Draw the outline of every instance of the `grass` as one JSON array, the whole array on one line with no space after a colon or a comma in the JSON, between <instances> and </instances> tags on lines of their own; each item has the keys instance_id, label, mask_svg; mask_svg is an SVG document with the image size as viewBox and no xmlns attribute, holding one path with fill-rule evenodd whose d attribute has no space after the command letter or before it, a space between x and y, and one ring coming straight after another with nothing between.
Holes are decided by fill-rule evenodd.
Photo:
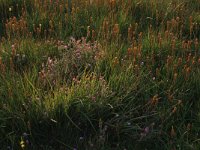
<instances>
[{"instance_id":1,"label":"grass","mask_svg":"<svg viewBox=\"0 0 200 150\"><path fill-rule=\"evenodd\" d=\"M12 0L4 2L0 0L0 41L0 145L3 150L19 149L32 150L42 149L46 150L63 149L111 150L132 149L141 150L145 149L182 150L199 149L200 117L200 87L200 46L199 42L200 34L200 4L198 0L181 0L177 1L169 0L152 1L140 0L95 0L91 1L79 0L68 0L50 1L42 0L16 1Z\"/></svg>"}]
</instances>

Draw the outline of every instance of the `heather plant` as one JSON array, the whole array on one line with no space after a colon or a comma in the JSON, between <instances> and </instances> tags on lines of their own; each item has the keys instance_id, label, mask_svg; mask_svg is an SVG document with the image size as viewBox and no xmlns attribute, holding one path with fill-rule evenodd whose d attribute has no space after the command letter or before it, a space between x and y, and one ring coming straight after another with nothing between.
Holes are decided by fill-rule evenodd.
<instances>
[{"instance_id":1,"label":"heather plant","mask_svg":"<svg viewBox=\"0 0 200 150\"><path fill-rule=\"evenodd\" d=\"M94 69L97 61L102 58L101 45L96 41L92 42L90 41L88 42L86 38L82 38L79 40L77 40L73 38L71 38L69 42L66 44L61 44L57 47L62 51L62 55L60 59L59 60L57 67L59 67L61 68L60 72L68 78L69 76L72 80L72 78L77 76L81 74L85 71L90 71L91 73Z\"/></svg>"},{"instance_id":2,"label":"heather plant","mask_svg":"<svg viewBox=\"0 0 200 150\"><path fill-rule=\"evenodd\" d=\"M41 83L42 81L42 86L44 86L48 84L52 85L51 86L56 84L56 81L59 77L59 73L57 67L57 60L54 60L49 57L48 58L48 59L45 65L43 62L42 67L42 68L40 72L39 71L39 76Z\"/></svg>"}]
</instances>

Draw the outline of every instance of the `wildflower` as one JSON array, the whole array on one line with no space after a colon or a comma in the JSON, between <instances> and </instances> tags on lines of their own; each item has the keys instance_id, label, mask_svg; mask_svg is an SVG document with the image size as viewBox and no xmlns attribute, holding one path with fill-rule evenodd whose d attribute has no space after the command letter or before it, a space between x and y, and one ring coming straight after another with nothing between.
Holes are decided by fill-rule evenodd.
<instances>
[{"instance_id":1,"label":"wildflower","mask_svg":"<svg viewBox=\"0 0 200 150\"><path fill-rule=\"evenodd\" d=\"M182 63L182 58L178 58L178 65L179 67Z\"/></svg>"},{"instance_id":2,"label":"wildflower","mask_svg":"<svg viewBox=\"0 0 200 150\"><path fill-rule=\"evenodd\" d=\"M131 41L133 32L132 26L131 23L128 29L128 40Z\"/></svg>"},{"instance_id":3,"label":"wildflower","mask_svg":"<svg viewBox=\"0 0 200 150\"><path fill-rule=\"evenodd\" d=\"M144 131L147 135L149 132L149 127L145 127Z\"/></svg>"},{"instance_id":4,"label":"wildflower","mask_svg":"<svg viewBox=\"0 0 200 150\"><path fill-rule=\"evenodd\" d=\"M193 21L193 17L191 16L190 15L189 20L189 21L191 25Z\"/></svg>"},{"instance_id":5,"label":"wildflower","mask_svg":"<svg viewBox=\"0 0 200 150\"><path fill-rule=\"evenodd\" d=\"M64 49L67 49L69 47L66 45L65 44Z\"/></svg>"},{"instance_id":6,"label":"wildflower","mask_svg":"<svg viewBox=\"0 0 200 150\"><path fill-rule=\"evenodd\" d=\"M131 47L130 49L129 47L127 51L129 57L130 55L131 57L132 51Z\"/></svg>"},{"instance_id":7,"label":"wildflower","mask_svg":"<svg viewBox=\"0 0 200 150\"><path fill-rule=\"evenodd\" d=\"M12 56L13 58L16 54L16 49L14 43L12 46Z\"/></svg>"},{"instance_id":8,"label":"wildflower","mask_svg":"<svg viewBox=\"0 0 200 150\"><path fill-rule=\"evenodd\" d=\"M196 37L194 44L195 44L195 48L197 51L198 47L199 43L198 44L198 39Z\"/></svg>"},{"instance_id":9,"label":"wildflower","mask_svg":"<svg viewBox=\"0 0 200 150\"><path fill-rule=\"evenodd\" d=\"M129 122L127 122L127 125L130 126L132 124Z\"/></svg>"},{"instance_id":10,"label":"wildflower","mask_svg":"<svg viewBox=\"0 0 200 150\"><path fill-rule=\"evenodd\" d=\"M146 136L148 135L146 134L148 134L150 130L149 127L145 127L141 133L140 136L141 136L140 139L141 139Z\"/></svg>"},{"instance_id":11,"label":"wildflower","mask_svg":"<svg viewBox=\"0 0 200 150\"><path fill-rule=\"evenodd\" d=\"M175 73L174 76L174 81L176 81L178 74L179 73Z\"/></svg>"},{"instance_id":12,"label":"wildflower","mask_svg":"<svg viewBox=\"0 0 200 150\"><path fill-rule=\"evenodd\" d=\"M95 30L92 30L92 39L94 40L96 35Z\"/></svg>"},{"instance_id":13,"label":"wildflower","mask_svg":"<svg viewBox=\"0 0 200 150\"><path fill-rule=\"evenodd\" d=\"M168 29L166 32L165 30L165 38L168 39L169 33Z\"/></svg>"},{"instance_id":14,"label":"wildflower","mask_svg":"<svg viewBox=\"0 0 200 150\"><path fill-rule=\"evenodd\" d=\"M113 37L117 37L117 36L119 33L119 24L115 24L113 28Z\"/></svg>"},{"instance_id":15,"label":"wildflower","mask_svg":"<svg viewBox=\"0 0 200 150\"><path fill-rule=\"evenodd\" d=\"M27 133L23 133L23 138L27 139L28 138L28 134Z\"/></svg>"},{"instance_id":16,"label":"wildflower","mask_svg":"<svg viewBox=\"0 0 200 150\"><path fill-rule=\"evenodd\" d=\"M26 144L29 145L30 144L29 140L26 140Z\"/></svg>"},{"instance_id":17,"label":"wildflower","mask_svg":"<svg viewBox=\"0 0 200 150\"><path fill-rule=\"evenodd\" d=\"M115 57L113 61L114 65L117 65L119 62L117 57Z\"/></svg>"},{"instance_id":18,"label":"wildflower","mask_svg":"<svg viewBox=\"0 0 200 150\"><path fill-rule=\"evenodd\" d=\"M21 138L20 145L23 150L25 147L25 143L22 137Z\"/></svg>"},{"instance_id":19,"label":"wildflower","mask_svg":"<svg viewBox=\"0 0 200 150\"><path fill-rule=\"evenodd\" d=\"M175 50L175 45L176 47L175 43L176 45L176 41L177 40L173 39L171 45L172 51Z\"/></svg>"},{"instance_id":20,"label":"wildflower","mask_svg":"<svg viewBox=\"0 0 200 150\"><path fill-rule=\"evenodd\" d=\"M134 58L138 53L138 48L136 47L133 48Z\"/></svg>"},{"instance_id":21,"label":"wildflower","mask_svg":"<svg viewBox=\"0 0 200 150\"><path fill-rule=\"evenodd\" d=\"M96 101L96 97L94 96L92 96L92 101L96 102L94 101Z\"/></svg>"},{"instance_id":22,"label":"wildflower","mask_svg":"<svg viewBox=\"0 0 200 150\"><path fill-rule=\"evenodd\" d=\"M112 10L116 4L116 0L110 0L110 6Z\"/></svg>"},{"instance_id":23,"label":"wildflower","mask_svg":"<svg viewBox=\"0 0 200 150\"><path fill-rule=\"evenodd\" d=\"M151 104L154 105L156 105L157 104L159 99L158 94L156 94L151 100Z\"/></svg>"},{"instance_id":24,"label":"wildflower","mask_svg":"<svg viewBox=\"0 0 200 150\"><path fill-rule=\"evenodd\" d=\"M175 113L177 111L177 107L174 107L172 111L172 113Z\"/></svg>"},{"instance_id":25,"label":"wildflower","mask_svg":"<svg viewBox=\"0 0 200 150\"><path fill-rule=\"evenodd\" d=\"M190 72L191 74L191 69L192 68L188 67L186 69L186 76L188 79Z\"/></svg>"},{"instance_id":26,"label":"wildflower","mask_svg":"<svg viewBox=\"0 0 200 150\"><path fill-rule=\"evenodd\" d=\"M196 61L196 58L194 56L192 60L192 65L195 65Z\"/></svg>"},{"instance_id":27,"label":"wildflower","mask_svg":"<svg viewBox=\"0 0 200 150\"><path fill-rule=\"evenodd\" d=\"M187 58L187 62L190 62L192 54L190 52Z\"/></svg>"}]
</instances>

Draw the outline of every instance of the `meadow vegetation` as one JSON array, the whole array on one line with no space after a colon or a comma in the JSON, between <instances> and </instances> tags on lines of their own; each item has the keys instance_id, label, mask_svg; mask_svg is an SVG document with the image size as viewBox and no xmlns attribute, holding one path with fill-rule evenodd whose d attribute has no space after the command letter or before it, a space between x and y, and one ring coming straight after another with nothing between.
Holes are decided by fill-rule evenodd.
<instances>
[{"instance_id":1,"label":"meadow vegetation","mask_svg":"<svg viewBox=\"0 0 200 150\"><path fill-rule=\"evenodd\" d=\"M67 150L146 150L195 150L200 149L200 40L200 0L195 0L0 0L0 126L0 149L5 150L23 149L28 150Z\"/></svg>"}]
</instances>

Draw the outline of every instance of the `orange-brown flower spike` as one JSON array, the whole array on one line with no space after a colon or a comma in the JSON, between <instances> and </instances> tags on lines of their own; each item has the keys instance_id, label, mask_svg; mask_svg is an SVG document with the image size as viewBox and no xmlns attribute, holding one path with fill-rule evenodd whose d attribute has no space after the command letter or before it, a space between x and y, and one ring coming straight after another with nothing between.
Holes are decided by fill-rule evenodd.
<instances>
[{"instance_id":1,"label":"orange-brown flower spike","mask_svg":"<svg viewBox=\"0 0 200 150\"><path fill-rule=\"evenodd\" d=\"M196 59L195 55L192 59L192 65L195 65L196 63Z\"/></svg>"},{"instance_id":2,"label":"orange-brown flower spike","mask_svg":"<svg viewBox=\"0 0 200 150\"><path fill-rule=\"evenodd\" d=\"M131 41L133 36L133 29L131 23L128 29L128 41Z\"/></svg>"},{"instance_id":3,"label":"orange-brown flower spike","mask_svg":"<svg viewBox=\"0 0 200 150\"><path fill-rule=\"evenodd\" d=\"M95 30L92 30L92 39L94 42L96 35Z\"/></svg>"},{"instance_id":4,"label":"orange-brown flower spike","mask_svg":"<svg viewBox=\"0 0 200 150\"><path fill-rule=\"evenodd\" d=\"M113 28L113 37L116 38L119 34L119 24L115 24Z\"/></svg>"},{"instance_id":5,"label":"orange-brown flower spike","mask_svg":"<svg viewBox=\"0 0 200 150\"><path fill-rule=\"evenodd\" d=\"M189 18L190 26L193 22L193 17L191 15Z\"/></svg>"},{"instance_id":6,"label":"orange-brown flower spike","mask_svg":"<svg viewBox=\"0 0 200 150\"><path fill-rule=\"evenodd\" d=\"M116 67L117 63L118 65L119 63L118 57L115 57L113 61L113 63Z\"/></svg>"},{"instance_id":7,"label":"orange-brown flower spike","mask_svg":"<svg viewBox=\"0 0 200 150\"><path fill-rule=\"evenodd\" d=\"M110 2L110 6L111 10L114 9L114 8L116 4L116 0L110 0L109 4Z\"/></svg>"},{"instance_id":8,"label":"orange-brown flower spike","mask_svg":"<svg viewBox=\"0 0 200 150\"><path fill-rule=\"evenodd\" d=\"M182 62L182 58L180 57L179 56L177 65L180 66L181 66Z\"/></svg>"},{"instance_id":9,"label":"orange-brown flower spike","mask_svg":"<svg viewBox=\"0 0 200 150\"><path fill-rule=\"evenodd\" d=\"M172 111L173 114L176 113L177 109L177 107L175 106Z\"/></svg>"},{"instance_id":10,"label":"orange-brown flower spike","mask_svg":"<svg viewBox=\"0 0 200 150\"><path fill-rule=\"evenodd\" d=\"M174 82L177 80L178 73L175 73L173 78Z\"/></svg>"},{"instance_id":11,"label":"orange-brown flower spike","mask_svg":"<svg viewBox=\"0 0 200 150\"><path fill-rule=\"evenodd\" d=\"M136 58L138 53L138 48L136 46L133 48L133 52L134 58Z\"/></svg>"},{"instance_id":12,"label":"orange-brown flower spike","mask_svg":"<svg viewBox=\"0 0 200 150\"><path fill-rule=\"evenodd\" d=\"M158 36L158 43L160 49L162 46L162 40L161 33L159 33Z\"/></svg>"},{"instance_id":13,"label":"orange-brown flower spike","mask_svg":"<svg viewBox=\"0 0 200 150\"><path fill-rule=\"evenodd\" d=\"M132 48L128 48L127 53L129 57L132 55Z\"/></svg>"},{"instance_id":14,"label":"orange-brown flower spike","mask_svg":"<svg viewBox=\"0 0 200 150\"><path fill-rule=\"evenodd\" d=\"M167 29L165 32L165 39L168 39L169 35L169 31Z\"/></svg>"},{"instance_id":15,"label":"orange-brown flower spike","mask_svg":"<svg viewBox=\"0 0 200 150\"><path fill-rule=\"evenodd\" d=\"M188 79L191 72L191 68L189 67L188 67L185 69L186 73L186 79Z\"/></svg>"},{"instance_id":16,"label":"orange-brown flower spike","mask_svg":"<svg viewBox=\"0 0 200 150\"><path fill-rule=\"evenodd\" d=\"M194 43L195 45L195 49L197 52L198 48L199 43L197 38L196 38Z\"/></svg>"},{"instance_id":17,"label":"orange-brown flower spike","mask_svg":"<svg viewBox=\"0 0 200 150\"><path fill-rule=\"evenodd\" d=\"M157 105L159 98L157 93L151 100L151 104L153 105Z\"/></svg>"}]
</instances>

